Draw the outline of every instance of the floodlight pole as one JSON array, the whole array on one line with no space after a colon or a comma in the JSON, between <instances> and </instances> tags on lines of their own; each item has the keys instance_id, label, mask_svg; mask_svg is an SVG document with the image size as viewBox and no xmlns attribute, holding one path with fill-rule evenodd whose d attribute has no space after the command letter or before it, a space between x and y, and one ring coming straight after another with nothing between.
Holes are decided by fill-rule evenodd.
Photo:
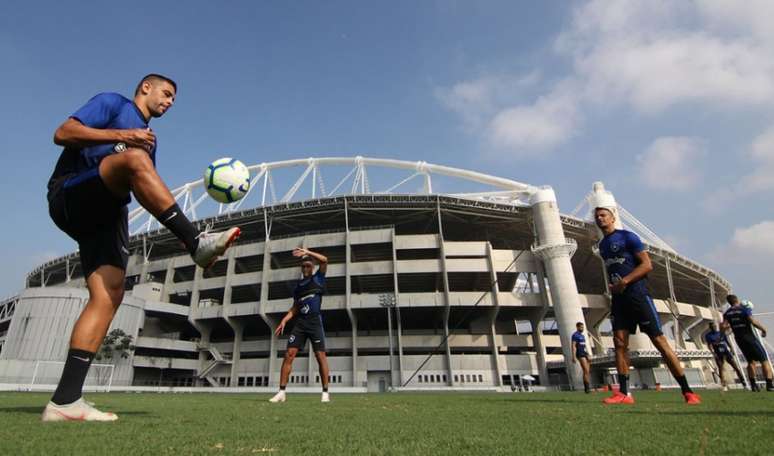
<instances>
[{"instance_id":1,"label":"floodlight pole","mask_svg":"<svg viewBox=\"0 0 774 456\"><path fill-rule=\"evenodd\" d=\"M388 329L388 342L389 358L390 380L390 389L394 388L393 377L393 346L392 323L392 316L391 309L395 307L396 301L394 294L382 294L379 298L380 306L385 307L387 311Z\"/></svg>"}]
</instances>

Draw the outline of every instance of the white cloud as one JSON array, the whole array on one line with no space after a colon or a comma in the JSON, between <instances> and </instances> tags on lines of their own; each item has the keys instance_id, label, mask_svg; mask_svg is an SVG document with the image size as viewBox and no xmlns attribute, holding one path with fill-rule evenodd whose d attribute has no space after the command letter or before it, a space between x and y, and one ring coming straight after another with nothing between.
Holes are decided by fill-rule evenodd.
<instances>
[{"instance_id":1,"label":"white cloud","mask_svg":"<svg viewBox=\"0 0 774 456\"><path fill-rule=\"evenodd\" d=\"M728 243L718 248L711 254L711 258L718 262L729 262L737 264L760 264L762 268L768 270L767 265L774 254L774 220L768 220L746 227L736 228Z\"/></svg>"},{"instance_id":2,"label":"white cloud","mask_svg":"<svg viewBox=\"0 0 774 456\"><path fill-rule=\"evenodd\" d=\"M576 10L571 28L559 35L555 49L574 58L576 75L587 83L589 101L607 103L627 103L640 113L654 113L683 102L698 101L708 103L759 105L774 100L774 65L767 42L738 25L731 34L712 26L716 21L702 2L691 3L678 0L636 0L632 1L594 0ZM751 15L739 18L744 25L753 20Z\"/></svg>"},{"instance_id":3,"label":"white cloud","mask_svg":"<svg viewBox=\"0 0 774 456\"><path fill-rule=\"evenodd\" d=\"M706 153L702 141L696 138L686 137L662 137L654 140L644 153L636 157L639 164L640 179L650 188L660 190L685 190L693 188L702 180L702 169L700 164Z\"/></svg>"},{"instance_id":4,"label":"white cloud","mask_svg":"<svg viewBox=\"0 0 774 456\"><path fill-rule=\"evenodd\" d=\"M754 138L748 150L745 155L753 161L754 169L738 179L736 185L719 189L708 196L703 203L704 209L713 214L719 214L729 207L733 201L752 195L774 190L774 125Z\"/></svg>"},{"instance_id":5,"label":"white cloud","mask_svg":"<svg viewBox=\"0 0 774 456\"><path fill-rule=\"evenodd\" d=\"M738 109L768 109L774 99L774 29L770 25L770 18L774 16L774 2L763 0L747 1L742 8L737 2L722 0L702 0L691 2L680 0L592 0L576 9L571 22L556 38L554 50L572 61L572 71L565 75L562 83L531 99L503 103L489 78L485 77L472 83L461 83L443 91L442 100L447 107L461 115L468 129L495 145L521 154L526 149L550 149L563 144L579 132L586 111L593 106L628 106L638 114L652 115L681 104L690 103ZM567 85L574 86L572 92L562 88Z\"/></svg>"},{"instance_id":6,"label":"white cloud","mask_svg":"<svg viewBox=\"0 0 774 456\"><path fill-rule=\"evenodd\" d=\"M505 109L496 114L488 126L487 133L489 141L496 146L510 149L521 154L530 155L539 150L552 148L565 142L575 134L579 122L577 106L578 102L577 95L571 89L560 86L548 94L539 98L532 105L521 105Z\"/></svg>"}]
</instances>

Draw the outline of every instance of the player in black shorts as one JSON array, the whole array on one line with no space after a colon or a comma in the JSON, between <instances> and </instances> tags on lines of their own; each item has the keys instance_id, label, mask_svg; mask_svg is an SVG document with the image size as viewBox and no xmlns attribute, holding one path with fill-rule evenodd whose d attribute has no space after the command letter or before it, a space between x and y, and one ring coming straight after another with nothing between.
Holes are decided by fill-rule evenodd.
<instances>
[{"instance_id":1,"label":"player in black shorts","mask_svg":"<svg viewBox=\"0 0 774 456\"><path fill-rule=\"evenodd\" d=\"M704 339L710 349L713 353L718 367L718 372L724 392L728 390L727 383L724 374L724 364L727 362L736 372L744 387L746 387L744 376L732 353L730 344L724 332L719 331L716 322L711 322L709 326L709 331L705 334Z\"/></svg>"},{"instance_id":2,"label":"player in black shorts","mask_svg":"<svg viewBox=\"0 0 774 456\"><path fill-rule=\"evenodd\" d=\"M626 230L616 229L613 208L597 207L594 213L596 223L605 236L599 243L599 252L604 261L610 285L611 299L611 321L614 337L616 361L620 390L604 400L604 404L634 404L634 399L628 390L628 376L629 368L628 349L629 335L639 330L648 336L681 388L685 402L690 405L701 404L701 398L692 391L687 381L683 367L662 331L658 314L647 289L647 275L654 268L644 245L636 234Z\"/></svg>"},{"instance_id":3,"label":"player in black shorts","mask_svg":"<svg viewBox=\"0 0 774 456\"><path fill-rule=\"evenodd\" d=\"M167 228L181 240L197 265L206 268L220 256L240 234L239 228L232 228L222 233L201 233L188 220L155 170L156 138L148 124L152 118L160 117L173 105L177 92L177 84L165 76L151 74L142 78L131 100L116 93L102 93L95 96L68 118L55 132L54 143L64 147L48 184L49 213L55 225L78 243L82 269L89 293L89 299L73 329L68 354L59 384L42 417L42 421L112 421L117 419L116 414L100 412L82 399L82 387L91 363L123 298L125 273L129 254L127 208L132 196Z\"/></svg>"},{"instance_id":4,"label":"player in black shorts","mask_svg":"<svg viewBox=\"0 0 774 456\"><path fill-rule=\"evenodd\" d=\"M576 332L572 335L573 363L578 362L582 368L584 388L585 393L590 393L590 363L584 331L585 326L583 322L576 322Z\"/></svg>"},{"instance_id":5,"label":"player in black shorts","mask_svg":"<svg viewBox=\"0 0 774 456\"><path fill-rule=\"evenodd\" d=\"M752 317L752 311L749 307L743 306L736 295L727 295L727 302L732 306L725 311L722 327L724 331L731 327L737 345L742 352L748 363L747 367L750 384L752 391L760 391L756 379L755 363L760 363L765 377L767 391L774 391L774 385L771 367L766 352L757 337L753 328L760 329L762 338L767 336L767 330L763 325Z\"/></svg>"},{"instance_id":6,"label":"player in black shorts","mask_svg":"<svg viewBox=\"0 0 774 456\"><path fill-rule=\"evenodd\" d=\"M327 264L327 257L303 248L298 248L293 251L293 255L302 259L301 268L302 278L298 283L294 291L294 301L292 306L276 328L275 335L281 335L287 323L295 317L295 323L288 340L287 349L281 370L280 385L280 390L269 402L286 402L286 388L292 368L292 364L299 350L303 350L309 339L319 366L320 377L322 384L322 402L330 402L328 390L329 376L329 369L326 355L325 340L321 311L322 296L325 291ZM317 260L319 264L318 271L314 272L313 258Z\"/></svg>"}]
</instances>

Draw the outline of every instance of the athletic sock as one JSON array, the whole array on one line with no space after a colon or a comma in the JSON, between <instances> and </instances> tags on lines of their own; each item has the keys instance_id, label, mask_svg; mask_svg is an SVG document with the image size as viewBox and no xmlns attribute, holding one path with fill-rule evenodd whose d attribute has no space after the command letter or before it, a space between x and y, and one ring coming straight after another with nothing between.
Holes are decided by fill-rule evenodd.
<instances>
[{"instance_id":1,"label":"athletic sock","mask_svg":"<svg viewBox=\"0 0 774 456\"><path fill-rule=\"evenodd\" d=\"M198 241L197 237L200 233L185 215L183 211L179 208L178 204L175 203L161 214L157 219L179 239L184 243L189 254L193 254L198 246Z\"/></svg>"},{"instance_id":2,"label":"athletic sock","mask_svg":"<svg viewBox=\"0 0 774 456\"><path fill-rule=\"evenodd\" d=\"M280 391L285 391L286 389L286 385L280 385Z\"/></svg>"},{"instance_id":3,"label":"athletic sock","mask_svg":"<svg viewBox=\"0 0 774 456\"><path fill-rule=\"evenodd\" d=\"M691 393L693 392L689 385L688 384L687 379L685 375L681 376L677 376L675 377L681 388L682 394Z\"/></svg>"},{"instance_id":4,"label":"athletic sock","mask_svg":"<svg viewBox=\"0 0 774 456\"><path fill-rule=\"evenodd\" d=\"M323 386L322 389L323 392L326 393L328 392L328 386Z\"/></svg>"},{"instance_id":5,"label":"athletic sock","mask_svg":"<svg viewBox=\"0 0 774 456\"><path fill-rule=\"evenodd\" d=\"M52 402L58 405L63 405L70 404L78 400L82 395L82 388L88 371L94 357L95 353L77 349L70 349L65 364L62 375L56 390L52 398Z\"/></svg>"},{"instance_id":6,"label":"athletic sock","mask_svg":"<svg viewBox=\"0 0 774 456\"><path fill-rule=\"evenodd\" d=\"M584 391L588 392L590 389L590 387L589 382L585 382L584 380Z\"/></svg>"},{"instance_id":7,"label":"athletic sock","mask_svg":"<svg viewBox=\"0 0 774 456\"><path fill-rule=\"evenodd\" d=\"M628 374L626 375L620 374L618 375L619 379L619 390L622 394L627 395L628 395L629 391L628 386L628 382L629 378Z\"/></svg>"},{"instance_id":8,"label":"athletic sock","mask_svg":"<svg viewBox=\"0 0 774 456\"><path fill-rule=\"evenodd\" d=\"M766 381L767 389L771 389L774 388L774 379L766 379Z\"/></svg>"}]
</instances>

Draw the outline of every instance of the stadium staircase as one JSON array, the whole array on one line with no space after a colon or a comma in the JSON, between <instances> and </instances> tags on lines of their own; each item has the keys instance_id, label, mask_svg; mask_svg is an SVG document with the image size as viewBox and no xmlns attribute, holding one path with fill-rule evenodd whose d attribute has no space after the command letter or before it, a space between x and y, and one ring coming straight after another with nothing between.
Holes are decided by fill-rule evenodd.
<instances>
[{"instance_id":1,"label":"stadium staircase","mask_svg":"<svg viewBox=\"0 0 774 456\"><path fill-rule=\"evenodd\" d=\"M199 346L199 350L208 352L213 358L207 366L202 370L198 374L199 379L207 381L211 386L216 387L222 386L213 376L209 375L215 368L221 365L227 365L232 364L232 360L220 352L216 347L210 346Z\"/></svg>"}]
</instances>

